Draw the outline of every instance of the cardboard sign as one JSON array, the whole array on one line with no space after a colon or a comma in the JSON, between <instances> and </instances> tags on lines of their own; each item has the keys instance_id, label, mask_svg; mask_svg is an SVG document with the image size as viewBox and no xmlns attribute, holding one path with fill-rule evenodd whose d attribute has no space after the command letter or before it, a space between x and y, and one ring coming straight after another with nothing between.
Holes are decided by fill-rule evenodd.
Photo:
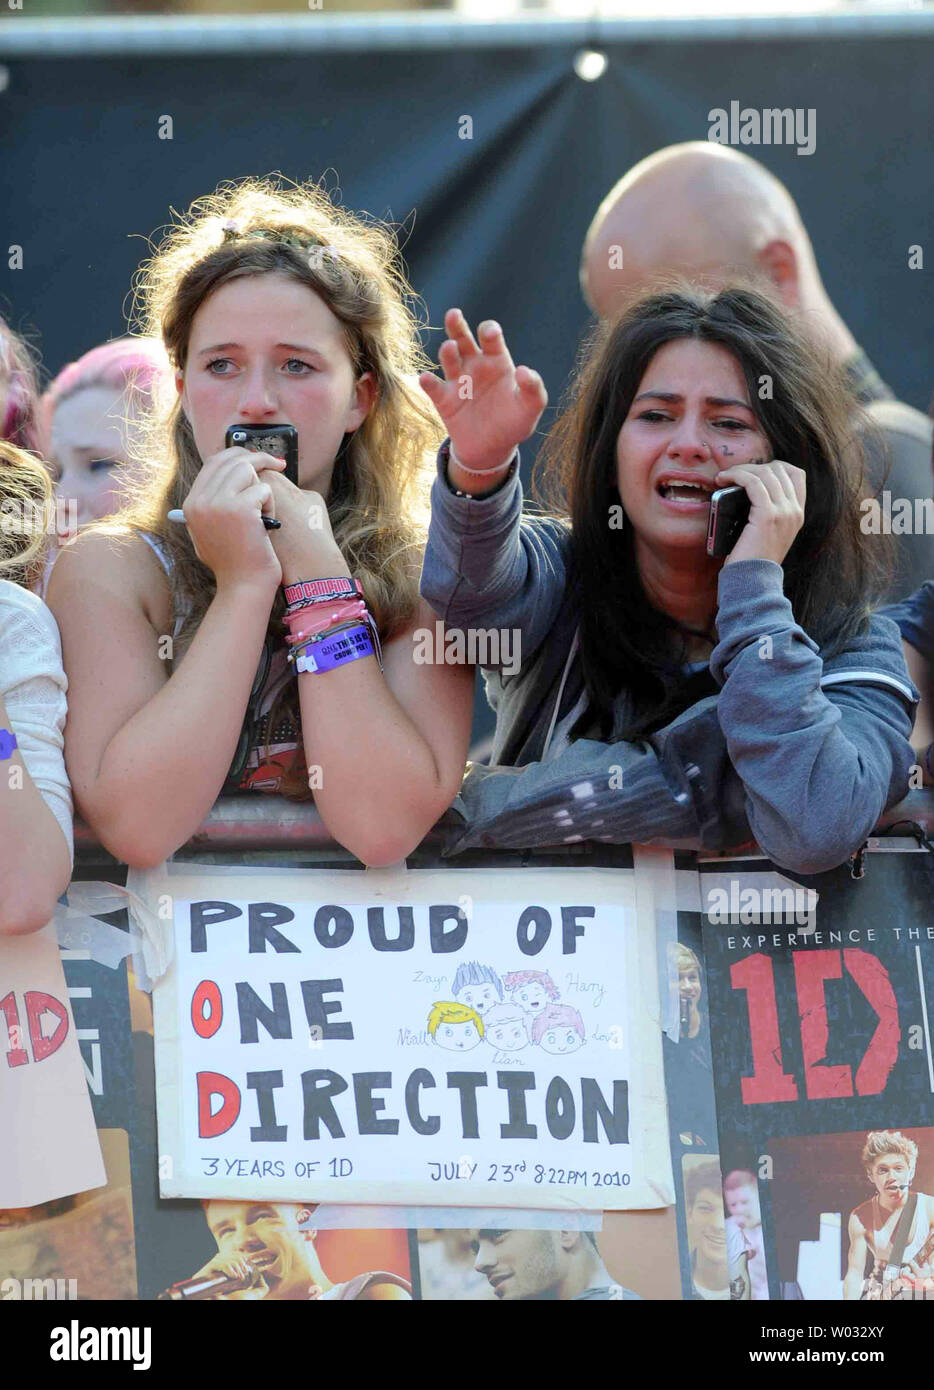
<instances>
[{"instance_id":1,"label":"cardboard sign","mask_svg":"<svg viewBox=\"0 0 934 1390\"><path fill-rule=\"evenodd\" d=\"M177 864L148 879L153 900L168 905L175 961L154 990L161 1195L166 1196L557 1207L649 1208L672 1201L670 1156L667 1151L652 924L639 931L630 872L547 869L530 876L515 870L339 872L253 870L230 875Z\"/></svg>"},{"instance_id":2,"label":"cardboard sign","mask_svg":"<svg viewBox=\"0 0 934 1390\"><path fill-rule=\"evenodd\" d=\"M0 1143L0 1208L25 1207L104 1185L106 1176L54 929L51 924L36 934L0 940L0 1111L3 1139Z\"/></svg>"}]
</instances>

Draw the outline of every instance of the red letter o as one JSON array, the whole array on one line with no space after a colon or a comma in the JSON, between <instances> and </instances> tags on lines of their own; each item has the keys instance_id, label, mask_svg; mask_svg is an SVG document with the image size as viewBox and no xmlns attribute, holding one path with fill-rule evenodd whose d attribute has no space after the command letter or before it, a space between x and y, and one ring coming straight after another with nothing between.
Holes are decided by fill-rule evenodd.
<instances>
[{"instance_id":1,"label":"red letter o","mask_svg":"<svg viewBox=\"0 0 934 1390\"><path fill-rule=\"evenodd\" d=\"M212 1037L221 1025L223 1017L223 1010L221 993L216 983L210 980L203 980L197 987L192 998L191 1013L192 1026L199 1037L205 1039ZM209 1007L206 1015L205 1005Z\"/></svg>"}]
</instances>

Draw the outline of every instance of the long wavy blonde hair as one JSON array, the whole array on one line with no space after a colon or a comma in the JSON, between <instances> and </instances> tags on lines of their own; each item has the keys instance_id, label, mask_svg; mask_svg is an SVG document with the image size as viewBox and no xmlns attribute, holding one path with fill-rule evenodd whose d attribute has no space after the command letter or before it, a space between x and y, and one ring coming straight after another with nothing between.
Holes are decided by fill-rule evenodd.
<instances>
[{"instance_id":1,"label":"long wavy blonde hair","mask_svg":"<svg viewBox=\"0 0 934 1390\"><path fill-rule=\"evenodd\" d=\"M277 176L226 183L176 217L136 276L134 314L138 332L162 338L173 366L184 372L192 323L200 306L218 287L240 278L273 273L286 276L316 293L340 321L355 373L372 372L377 396L362 425L343 441L333 472L327 508L335 539L355 577L360 580L383 639L391 638L414 614L426 530L432 455L443 434L437 415L417 384L417 372L430 366L419 339L420 305L408 283L393 230L383 223L348 212L336 204L320 184L293 185ZM186 528L167 522L167 511L182 506L203 463L178 398L155 413L139 448L144 480L133 501L102 528L114 533L144 530L159 538L170 559L173 610L181 624L174 645L176 661L187 648L215 593L214 574L198 559ZM270 611L270 632L283 635L281 592ZM298 695L293 683L285 706L297 715Z\"/></svg>"},{"instance_id":2,"label":"long wavy blonde hair","mask_svg":"<svg viewBox=\"0 0 934 1390\"><path fill-rule=\"evenodd\" d=\"M37 457L9 442L0 441L0 577L28 588L34 587L40 578L54 526L51 479L47 470Z\"/></svg>"},{"instance_id":3,"label":"long wavy blonde hair","mask_svg":"<svg viewBox=\"0 0 934 1390\"><path fill-rule=\"evenodd\" d=\"M376 403L339 453L328 500L329 515L336 541L365 590L372 612L388 637L415 609L421 544L427 515L428 460L442 433L436 414L416 383L417 372L430 365L419 341L416 301L403 272L395 236L388 226L353 215L335 204L320 185L290 185L273 177L232 182L196 202L167 229L153 257L142 266L135 285L140 332L161 337L174 367L185 370L192 319L210 294L235 279L269 273L283 274L315 292L341 322L356 374L371 371L377 386ZM177 399L168 412L155 415L144 449L155 470L150 483L120 520L158 535L173 559L176 612L188 609L180 640L183 651L213 597L214 576L197 558L186 529L166 522L167 511L182 505L202 465L189 424Z\"/></svg>"}]
</instances>

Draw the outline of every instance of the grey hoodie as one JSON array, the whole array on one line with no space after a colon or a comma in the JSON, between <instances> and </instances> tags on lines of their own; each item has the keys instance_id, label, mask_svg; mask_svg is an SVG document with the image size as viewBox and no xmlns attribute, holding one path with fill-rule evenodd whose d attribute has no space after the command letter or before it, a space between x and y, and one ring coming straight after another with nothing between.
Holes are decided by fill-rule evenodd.
<instances>
[{"instance_id":1,"label":"grey hoodie","mask_svg":"<svg viewBox=\"0 0 934 1390\"><path fill-rule=\"evenodd\" d=\"M684 848L727 848L754 840L777 865L801 874L818 873L841 864L863 843L886 808L904 798L913 757L909 739L918 695L909 679L895 623L877 614L847 648L827 660L797 623L783 591L783 569L769 560L747 560L723 567L719 578L718 641L709 665L721 693L701 700L663 729L640 742L623 742L615 735L627 725L633 707L625 689L617 698L611 742L578 739L549 759L551 732L584 691L576 648L577 616L566 586L570 541L568 527L553 520L524 518L518 470L494 493L479 499L457 496L446 482L447 444L440 450L420 592L451 629L509 630L521 643L521 666L511 675L496 667L484 670L488 697L498 717L490 767L471 766L455 808L467 822L466 832L453 834L445 854L477 847L530 848L587 840L665 844Z\"/></svg>"}]
</instances>

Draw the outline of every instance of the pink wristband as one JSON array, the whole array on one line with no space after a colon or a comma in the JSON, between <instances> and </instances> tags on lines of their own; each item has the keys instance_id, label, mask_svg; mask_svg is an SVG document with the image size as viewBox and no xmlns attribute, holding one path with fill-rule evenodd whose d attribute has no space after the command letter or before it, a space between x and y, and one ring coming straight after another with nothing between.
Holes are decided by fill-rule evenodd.
<instances>
[{"instance_id":1,"label":"pink wristband","mask_svg":"<svg viewBox=\"0 0 934 1390\"><path fill-rule=\"evenodd\" d=\"M285 620L289 628L287 639L290 645L294 645L322 632L335 625L352 620L365 620L369 614L365 604L362 600L350 601L335 601L309 611L303 611L285 615Z\"/></svg>"}]
</instances>

